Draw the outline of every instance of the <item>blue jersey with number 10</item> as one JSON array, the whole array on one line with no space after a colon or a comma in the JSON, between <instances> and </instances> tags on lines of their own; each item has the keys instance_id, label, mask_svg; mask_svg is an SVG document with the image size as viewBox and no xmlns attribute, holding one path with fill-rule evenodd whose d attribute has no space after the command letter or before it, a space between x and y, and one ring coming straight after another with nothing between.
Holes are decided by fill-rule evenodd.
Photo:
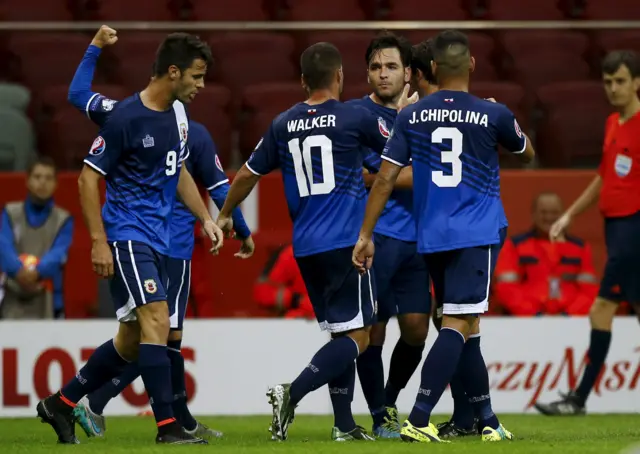
<instances>
[{"instance_id":1,"label":"blue jersey with number 10","mask_svg":"<svg viewBox=\"0 0 640 454\"><path fill-rule=\"evenodd\" d=\"M282 170L283 182L290 215L293 221L293 240L294 256L300 257L355 245L363 219L366 202L366 192L362 175L363 159L369 148L381 152L387 140L379 129L377 117L362 107L344 104L333 99L318 105L298 104L276 118L246 164L248 169L258 175L264 175L277 168Z\"/></svg>"},{"instance_id":2,"label":"blue jersey with number 10","mask_svg":"<svg viewBox=\"0 0 640 454\"><path fill-rule=\"evenodd\" d=\"M526 145L526 137L522 132L514 116L506 106L481 99L465 92L443 90L422 99L415 104L402 110L397 119L382 158L398 165L407 166L412 157L414 189L414 214L417 219L418 250L422 253L428 253L495 244L500 243L499 229L506 225L500 194L500 184L498 154L498 144L515 154L524 152Z\"/></svg>"}]
</instances>

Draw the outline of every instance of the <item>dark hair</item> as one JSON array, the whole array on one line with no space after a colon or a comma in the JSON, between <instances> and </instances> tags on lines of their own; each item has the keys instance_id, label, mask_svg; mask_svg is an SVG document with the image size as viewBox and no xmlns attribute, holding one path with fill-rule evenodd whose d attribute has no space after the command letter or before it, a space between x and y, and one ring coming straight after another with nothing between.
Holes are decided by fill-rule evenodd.
<instances>
[{"instance_id":1,"label":"dark hair","mask_svg":"<svg viewBox=\"0 0 640 454\"><path fill-rule=\"evenodd\" d=\"M27 175L30 176L34 171L36 166L41 166L53 168L54 174L57 174L57 167L55 161L51 157L47 156L41 156L39 155L34 158L30 160L27 169Z\"/></svg>"},{"instance_id":2,"label":"dark hair","mask_svg":"<svg viewBox=\"0 0 640 454\"><path fill-rule=\"evenodd\" d=\"M606 55L602 62L602 73L610 75L618 71L623 66L627 66L632 78L640 77L640 58L636 52L629 50L618 50L610 52Z\"/></svg>"},{"instance_id":3,"label":"dark hair","mask_svg":"<svg viewBox=\"0 0 640 454\"><path fill-rule=\"evenodd\" d=\"M302 77L309 90L314 90L328 88L334 79L335 72L342 66L342 58L340 52L333 44L325 42L319 42L307 48L301 55L300 62Z\"/></svg>"},{"instance_id":4,"label":"dark hair","mask_svg":"<svg viewBox=\"0 0 640 454\"><path fill-rule=\"evenodd\" d=\"M379 52L384 49L390 49L394 48L399 51L401 62L404 67L408 67L411 65L412 57L412 51L410 42L404 38L388 31L384 31L372 39L365 53L365 60L368 66L369 65L373 57Z\"/></svg>"},{"instance_id":5,"label":"dark hair","mask_svg":"<svg viewBox=\"0 0 640 454\"><path fill-rule=\"evenodd\" d=\"M169 34L160 45L156 53L156 59L153 66L153 72L155 76L162 76L167 74L170 66L177 66L182 72L191 67L195 59L203 59L208 67L213 61L210 47L197 36L180 32Z\"/></svg>"},{"instance_id":6,"label":"dark hair","mask_svg":"<svg viewBox=\"0 0 640 454\"><path fill-rule=\"evenodd\" d=\"M449 76L459 76L468 71L470 62L470 53L468 37L463 33L457 30L446 30L441 32L434 38L432 47L433 55L433 59L436 63L438 67L436 77L438 78Z\"/></svg>"},{"instance_id":7,"label":"dark hair","mask_svg":"<svg viewBox=\"0 0 640 454\"><path fill-rule=\"evenodd\" d=\"M422 72L424 78L430 85L436 85L437 83L436 79L431 67L431 61L434 59L432 45L433 47L433 39L429 39L417 44L412 47L412 56L411 67L413 72L417 73L418 70Z\"/></svg>"}]
</instances>

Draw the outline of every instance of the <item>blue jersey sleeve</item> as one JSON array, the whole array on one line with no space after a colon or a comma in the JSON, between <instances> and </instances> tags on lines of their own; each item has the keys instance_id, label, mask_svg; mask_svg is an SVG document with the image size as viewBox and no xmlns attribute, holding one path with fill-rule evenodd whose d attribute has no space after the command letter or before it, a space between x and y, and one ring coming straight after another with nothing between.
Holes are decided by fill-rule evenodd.
<instances>
[{"instance_id":1,"label":"blue jersey sleeve","mask_svg":"<svg viewBox=\"0 0 640 454\"><path fill-rule=\"evenodd\" d=\"M382 153L390 134L383 119L377 117L371 112L363 107L358 107L361 112L360 122L361 142L373 151L379 154Z\"/></svg>"},{"instance_id":2,"label":"blue jersey sleeve","mask_svg":"<svg viewBox=\"0 0 640 454\"><path fill-rule=\"evenodd\" d=\"M279 162L278 145L277 138L275 132L275 120L271 125L267 132L259 142L245 165L251 172L257 175L265 175L278 168L280 164Z\"/></svg>"},{"instance_id":3,"label":"blue jersey sleeve","mask_svg":"<svg viewBox=\"0 0 640 454\"><path fill-rule=\"evenodd\" d=\"M517 154L523 153L527 144L527 138L523 133L513 113L505 106L503 106L500 112L497 123L498 143L510 152Z\"/></svg>"},{"instance_id":4,"label":"blue jersey sleeve","mask_svg":"<svg viewBox=\"0 0 640 454\"><path fill-rule=\"evenodd\" d=\"M95 46L90 45L79 65L69 87L68 96L68 101L79 110L87 115L92 121L100 126L104 124L118 101L110 99L99 93L95 93L91 89L94 74L98 59L101 53L101 49Z\"/></svg>"},{"instance_id":5,"label":"blue jersey sleeve","mask_svg":"<svg viewBox=\"0 0 640 454\"><path fill-rule=\"evenodd\" d=\"M381 156L375 152L368 150L364 157L363 164L365 168L371 173L377 173L379 170L381 162Z\"/></svg>"},{"instance_id":6,"label":"blue jersey sleeve","mask_svg":"<svg viewBox=\"0 0 640 454\"><path fill-rule=\"evenodd\" d=\"M407 124L411 114L409 109L405 109L400 112L390 133L390 136L382 154L382 158L398 166L406 166L410 165L411 159L411 152L407 138Z\"/></svg>"},{"instance_id":7,"label":"blue jersey sleeve","mask_svg":"<svg viewBox=\"0 0 640 454\"><path fill-rule=\"evenodd\" d=\"M105 124L100 130L99 136L95 139L84 162L88 166L105 176L109 174L111 170L115 168L120 157L124 149L127 145L126 140L126 121L119 117L111 116Z\"/></svg>"}]
</instances>

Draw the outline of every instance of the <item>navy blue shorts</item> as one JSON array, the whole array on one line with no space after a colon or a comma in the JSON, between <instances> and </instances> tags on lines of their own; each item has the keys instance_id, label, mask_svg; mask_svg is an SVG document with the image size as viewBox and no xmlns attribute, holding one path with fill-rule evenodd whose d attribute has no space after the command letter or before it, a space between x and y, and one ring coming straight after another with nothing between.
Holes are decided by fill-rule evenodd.
<instances>
[{"instance_id":1,"label":"navy blue shorts","mask_svg":"<svg viewBox=\"0 0 640 454\"><path fill-rule=\"evenodd\" d=\"M110 281L110 291L118 320L124 322L136 320L135 309L149 303L167 300L166 289L167 278L166 265L166 256L158 253L147 245L136 241L115 241L111 245L114 261L114 276Z\"/></svg>"},{"instance_id":2,"label":"navy blue shorts","mask_svg":"<svg viewBox=\"0 0 640 454\"><path fill-rule=\"evenodd\" d=\"M431 309L431 303L429 283L429 276L423 256L417 253L417 243L404 241L379 234L374 234L375 248L374 264L375 270L375 280L378 293L378 321L386 321L398 314L418 313L429 314Z\"/></svg>"},{"instance_id":3,"label":"navy blue shorts","mask_svg":"<svg viewBox=\"0 0 640 454\"><path fill-rule=\"evenodd\" d=\"M608 256L600 286L599 296L608 300L617 301L626 301L636 307L640 303L640 212L630 216L618 218L605 218L605 240Z\"/></svg>"},{"instance_id":4,"label":"navy blue shorts","mask_svg":"<svg viewBox=\"0 0 640 454\"><path fill-rule=\"evenodd\" d=\"M488 310L488 301L491 279L499 253L506 237L507 229L500 229L500 244L481 246L434 253L424 255L434 288L435 298L444 315L465 315L482 314Z\"/></svg>"},{"instance_id":5,"label":"navy blue shorts","mask_svg":"<svg viewBox=\"0 0 640 454\"><path fill-rule=\"evenodd\" d=\"M360 275L354 267L351 260L353 247L349 247L296 258L296 260L307 289L316 317L321 329L334 333L340 333L350 331L372 325L375 321L376 304L376 291L373 273L370 269L366 274Z\"/></svg>"},{"instance_id":6,"label":"navy blue shorts","mask_svg":"<svg viewBox=\"0 0 640 454\"><path fill-rule=\"evenodd\" d=\"M190 291L191 271L191 261L175 258L167 257L166 266L168 278L167 291L167 302L169 307L170 321L170 328L174 330L182 330Z\"/></svg>"}]
</instances>

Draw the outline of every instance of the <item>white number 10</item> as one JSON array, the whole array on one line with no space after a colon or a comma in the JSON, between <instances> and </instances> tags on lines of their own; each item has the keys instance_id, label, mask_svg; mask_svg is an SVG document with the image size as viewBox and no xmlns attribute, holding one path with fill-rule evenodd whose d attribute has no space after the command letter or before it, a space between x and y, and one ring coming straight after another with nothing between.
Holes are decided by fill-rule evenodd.
<instances>
[{"instance_id":1,"label":"white number 10","mask_svg":"<svg viewBox=\"0 0 640 454\"><path fill-rule=\"evenodd\" d=\"M288 143L289 151L292 155L296 179L300 197L306 197L310 195L320 195L330 193L335 187L335 179L332 149L332 142L326 135L314 135L306 138L302 144L302 151L300 148L300 139L291 139ZM316 183L313 177L313 167L311 151L315 147L320 148L320 153L322 172L322 182Z\"/></svg>"},{"instance_id":2,"label":"white number 10","mask_svg":"<svg viewBox=\"0 0 640 454\"><path fill-rule=\"evenodd\" d=\"M442 144L444 140L451 140L451 150L441 152L441 162L451 164L451 175L446 175L441 171L432 171L432 181L439 187L456 187L462 182L462 163L460 159L463 149L463 135L459 129L452 127L438 127L432 134L432 143Z\"/></svg>"}]
</instances>

